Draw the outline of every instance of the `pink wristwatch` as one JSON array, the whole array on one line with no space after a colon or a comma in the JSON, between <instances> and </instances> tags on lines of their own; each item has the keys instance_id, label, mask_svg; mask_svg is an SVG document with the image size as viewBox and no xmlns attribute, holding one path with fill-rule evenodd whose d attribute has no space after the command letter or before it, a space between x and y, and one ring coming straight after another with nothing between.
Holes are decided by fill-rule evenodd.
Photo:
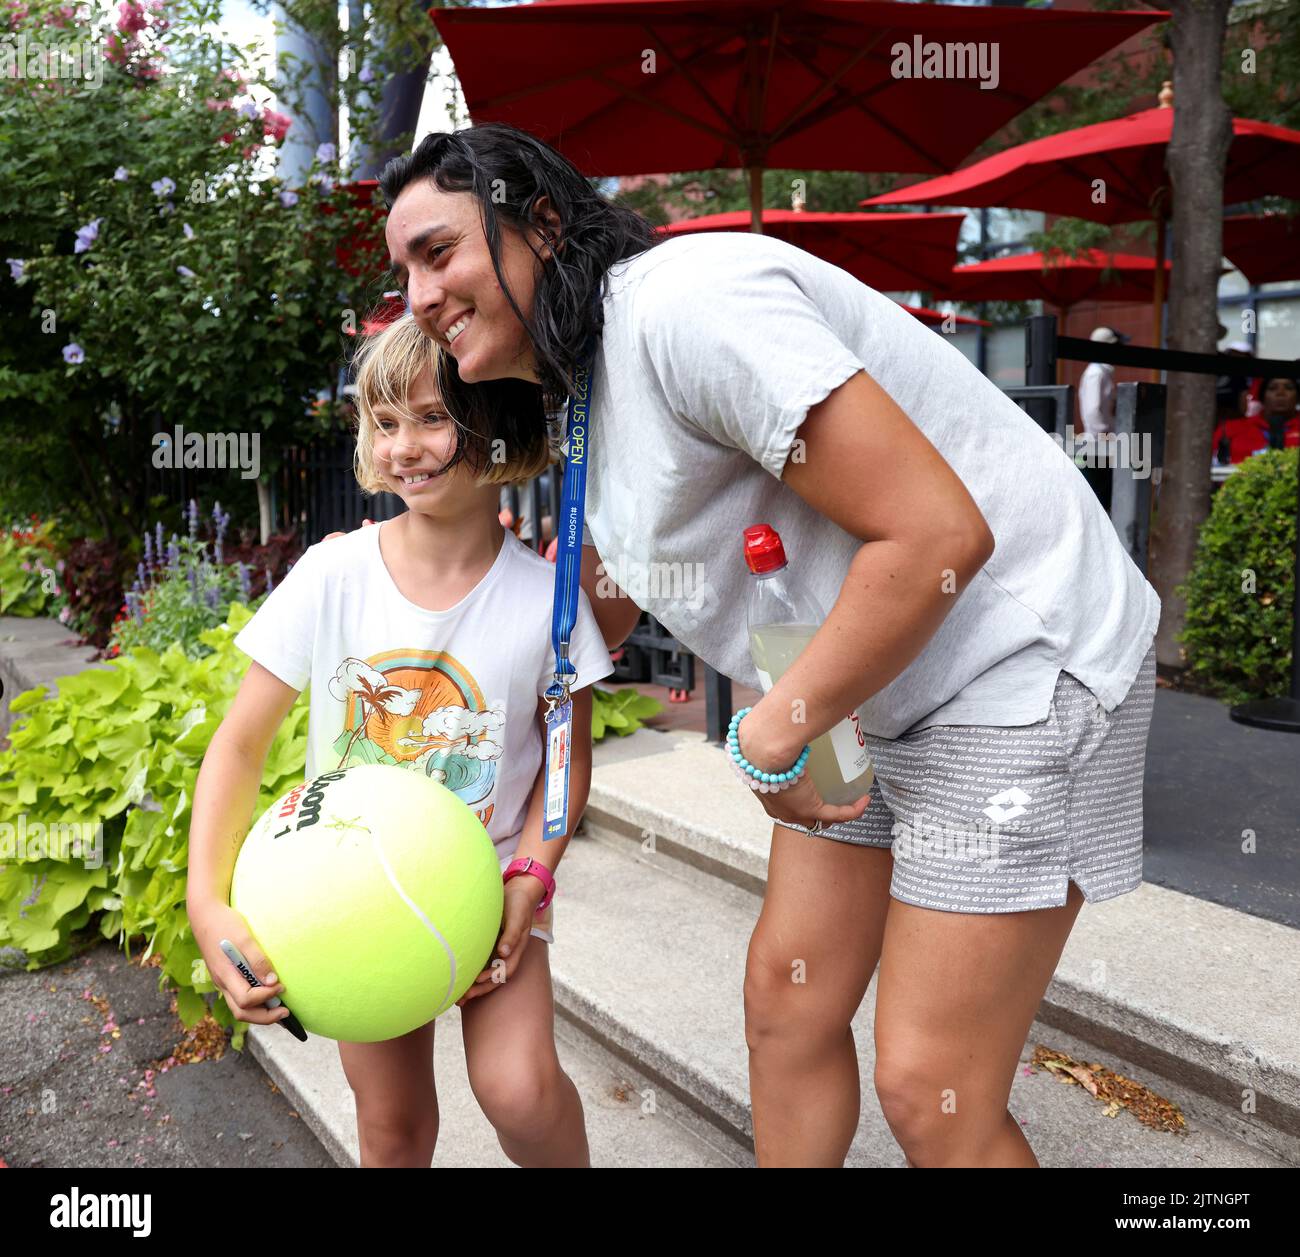
<instances>
[{"instance_id":1,"label":"pink wristwatch","mask_svg":"<svg viewBox=\"0 0 1300 1257\"><path fill-rule=\"evenodd\" d=\"M546 891L535 912L540 913L552 902L556 888L554 879L548 870L532 857L512 860L503 873L503 884L519 874L529 873L541 880L546 888Z\"/></svg>"}]
</instances>

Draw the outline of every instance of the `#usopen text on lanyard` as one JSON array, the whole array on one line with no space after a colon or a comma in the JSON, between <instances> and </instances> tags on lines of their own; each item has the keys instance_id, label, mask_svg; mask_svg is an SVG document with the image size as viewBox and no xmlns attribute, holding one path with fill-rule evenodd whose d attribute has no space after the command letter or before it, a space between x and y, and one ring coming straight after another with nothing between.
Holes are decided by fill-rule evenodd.
<instances>
[{"instance_id":1,"label":"#usopen text on lanyard","mask_svg":"<svg viewBox=\"0 0 1300 1257\"><path fill-rule=\"evenodd\" d=\"M552 643L556 653L554 683L546 690L549 704L545 719L547 728L545 772L544 841L567 833L572 722L572 701L568 692L576 672L567 654L576 620L580 587L591 378L594 359L584 361L575 372L575 392L570 396L566 423L567 455L563 478L561 517L557 527L556 577L552 623Z\"/></svg>"}]
</instances>

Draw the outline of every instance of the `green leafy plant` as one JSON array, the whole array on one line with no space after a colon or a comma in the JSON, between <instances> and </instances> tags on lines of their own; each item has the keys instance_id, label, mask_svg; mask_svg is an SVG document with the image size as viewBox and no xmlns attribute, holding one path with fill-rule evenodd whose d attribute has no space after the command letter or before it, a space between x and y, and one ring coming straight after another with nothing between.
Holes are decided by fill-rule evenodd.
<instances>
[{"instance_id":1,"label":"green leafy plant","mask_svg":"<svg viewBox=\"0 0 1300 1257\"><path fill-rule=\"evenodd\" d=\"M1300 449L1265 452L1248 458L1216 493L1209 516L1201 530L1197 552L1187 582L1175 591L1187 601L1186 627L1177 639L1185 644L1189 672L1207 691L1233 703L1287 693L1292 665L1290 646L1296 598L1294 568L1296 548L1297 466Z\"/></svg>"},{"instance_id":2,"label":"green leafy plant","mask_svg":"<svg viewBox=\"0 0 1300 1257\"><path fill-rule=\"evenodd\" d=\"M626 736L642 726L642 721L662 711L664 705L653 697L643 695L633 687L625 687L616 691L607 691L593 685L592 734L593 743L600 740L610 732L622 736Z\"/></svg>"},{"instance_id":3,"label":"green leafy plant","mask_svg":"<svg viewBox=\"0 0 1300 1257\"><path fill-rule=\"evenodd\" d=\"M174 643L161 653L141 646L101 667L60 679L55 698L41 685L14 698L10 747L0 757L0 963L35 970L64 960L105 938L121 941L129 953L133 939L143 940L145 959L156 952L161 959L160 982L176 987L179 1016L191 1027L208 1011L203 995L216 989L202 967L185 908L190 810L198 771L212 737L234 698L248 661L232 640L253 614L246 606L235 603L226 622L200 634L207 653L195 660ZM257 815L303 777L309 699L305 692L281 725L268 752L255 811ZM236 1026L236 1048L242 1040L243 1023L235 1023L223 999L216 999L211 1011L221 1025Z\"/></svg>"}]
</instances>

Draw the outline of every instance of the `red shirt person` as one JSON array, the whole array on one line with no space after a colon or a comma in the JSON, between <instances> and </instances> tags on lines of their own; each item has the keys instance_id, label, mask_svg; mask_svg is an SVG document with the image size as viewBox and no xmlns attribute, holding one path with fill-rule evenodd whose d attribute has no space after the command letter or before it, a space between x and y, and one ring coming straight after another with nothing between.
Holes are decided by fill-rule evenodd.
<instances>
[{"instance_id":1,"label":"red shirt person","mask_svg":"<svg viewBox=\"0 0 1300 1257\"><path fill-rule=\"evenodd\" d=\"M1300 446L1300 412L1296 411L1300 398L1300 386L1294 378L1274 377L1263 381L1261 392L1263 411L1258 416L1229 419L1218 425L1213 435L1213 445L1221 460L1226 447L1228 463L1236 464L1260 451Z\"/></svg>"}]
</instances>

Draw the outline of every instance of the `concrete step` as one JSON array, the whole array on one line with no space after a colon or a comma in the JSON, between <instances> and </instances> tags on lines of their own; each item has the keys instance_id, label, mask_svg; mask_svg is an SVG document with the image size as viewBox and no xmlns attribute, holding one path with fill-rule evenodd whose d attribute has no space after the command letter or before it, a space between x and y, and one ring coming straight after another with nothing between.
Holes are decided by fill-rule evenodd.
<instances>
[{"instance_id":1,"label":"concrete step","mask_svg":"<svg viewBox=\"0 0 1300 1257\"><path fill-rule=\"evenodd\" d=\"M552 958L556 998L570 1019L617 1057L634 1065L654 1084L700 1114L739 1149L753 1149L742 989L746 949L760 906L756 897L720 895L679 876L675 860L631 853L630 847L579 835L570 845L564 861L564 891L556 906L556 945ZM1080 1087L1059 1085L1047 1071L1028 1072L1028 1063L1040 1041L1092 1061L1096 1051L1042 1022L1033 1024L1011 1092L1010 1107L1025 1128L1040 1162L1046 1166L1280 1166L1286 1162L1189 1115L1190 1134L1172 1135L1150 1130L1125 1112L1115 1121ZM861 1121L845 1164L863 1167L903 1167L906 1161L887 1125L873 1089L875 977L852 1024L861 1081Z\"/></svg>"},{"instance_id":2,"label":"concrete step","mask_svg":"<svg viewBox=\"0 0 1300 1257\"><path fill-rule=\"evenodd\" d=\"M591 1042L561 1015L557 1015L556 1038L561 1064L576 1086L583 1103L592 1165L610 1167L659 1165L705 1168L752 1165L752 1158L670 1096L657 1091L649 1079ZM359 1150L354 1099L334 1041L311 1035L304 1044L278 1027L250 1026L245 1045L341 1167L359 1166ZM432 1167L512 1167L468 1085L459 1009L454 1007L440 1018L434 1038L435 1076L441 1125Z\"/></svg>"},{"instance_id":3,"label":"concrete step","mask_svg":"<svg viewBox=\"0 0 1300 1257\"><path fill-rule=\"evenodd\" d=\"M741 992L745 951L765 885L771 821L728 767L723 752L698 734L643 731L598 747L583 832L606 849L589 858L576 840L565 859L556 925L571 936L579 906L598 922L580 947L558 950L557 979L591 1033L629 1059L641 1059L668 1078L666 1034L689 1031L696 1041L681 1049L684 1072L675 1084L699 1103L734 1140L749 1139ZM1286 1164L1300 1164L1300 931L1146 883L1136 892L1083 908L1040 1009L1034 1033L1059 1046L1068 1040L1179 1103L1187 1116ZM629 939L656 974L654 982L640 982L632 972L592 970L591 948L608 957L613 921L588 880L599 867L628 922ZM875 1002L870 989L854 1025L864 1072L864 1125L868 1120L870 1012ZM707 982L659 952L667 939L689 955L710 957ZM868 1155L883 1156L883 1147L865 1125L858 1134ZM620 883L636 884L655 906L648 912ZM680 993L683 1002L646 1003L664 989ZM708 1050L716 1042L735 1048L715 1060ZM639 881L609 857L645 871ZM608 1007L613 991L624 1006ZM588 899L575 907L586 883Z\"/></svg>"}]
</instances>

